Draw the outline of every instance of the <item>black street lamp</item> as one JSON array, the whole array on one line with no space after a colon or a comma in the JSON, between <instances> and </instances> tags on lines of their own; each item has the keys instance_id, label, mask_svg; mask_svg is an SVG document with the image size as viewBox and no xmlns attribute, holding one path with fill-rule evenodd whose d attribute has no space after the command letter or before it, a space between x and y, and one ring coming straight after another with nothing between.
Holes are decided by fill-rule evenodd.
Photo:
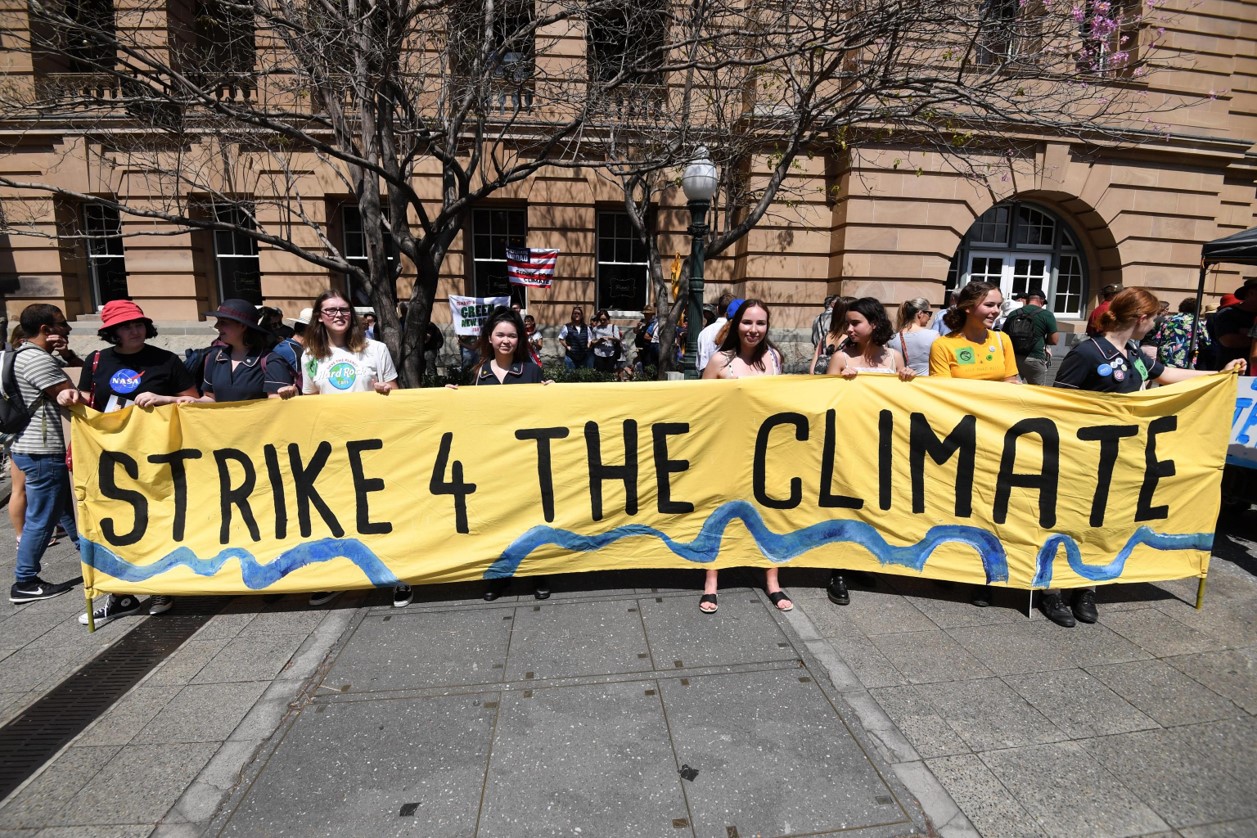
<instances>
[{"instance_id":1,"label":"black street lamp","mask_svg":"<svg viewBox=\"0 0 1257 838\"><path fill-rule=\"evenodd\" d=\"M687 199L691 217L689 232L691 236L691 251L688 295L687 333L683 369L685 379L697 379L698 336L704 323L703 314L705 238L709 228L706 222L706 216L718 186L716 168L710 159L706 147L700 146L682 175L682 187Z\"/></svg>"}]
</instances>

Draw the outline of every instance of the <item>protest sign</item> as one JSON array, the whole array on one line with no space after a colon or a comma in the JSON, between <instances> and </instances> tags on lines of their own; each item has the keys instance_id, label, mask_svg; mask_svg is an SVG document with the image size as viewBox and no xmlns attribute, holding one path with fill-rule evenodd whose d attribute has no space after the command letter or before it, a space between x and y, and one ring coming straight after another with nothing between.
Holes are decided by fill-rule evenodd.
<instances>
[{"instance_id":1,"label":"protest sign","mask_svg":"<svg viewBox=\"0 0 1257 838\"><path fill-rule=\"evenodd\" d=\"M455 334L461 336L475 336L479 334L481 324L496 307L509 305L509 296L473 297L450 295L449 302Z\"/></svg>"},{"instance_id":2,"label":"protest sign","mask_svg":"<svg viewBox=\"0 0 1257 838\"><path fill-rule=\"evenodd\" d=\"M1233 417L1226 463L1251 469L1257 469L1257 377L1239 377L1238 394Z\"/></svg>"},{"instance_id":3,"label":"protest sign","mask_svg":"<svg viewBox=\"0 0 1257 838\"><path fill-rule=\"evenodd\" d=\"M856 569L1021 588L1156 580L1205 575L1220 501L1219 482L1236 395L1236 377L1223 374L1122 396L963 380L785 376L734 381L661 382L624 385L610 398L607 384L438 389L209 405L183 405L100 414L77 408L72 430L85 585L93 593L293 592L596 570L789 565Z\"/></svg>"}]
</instances>

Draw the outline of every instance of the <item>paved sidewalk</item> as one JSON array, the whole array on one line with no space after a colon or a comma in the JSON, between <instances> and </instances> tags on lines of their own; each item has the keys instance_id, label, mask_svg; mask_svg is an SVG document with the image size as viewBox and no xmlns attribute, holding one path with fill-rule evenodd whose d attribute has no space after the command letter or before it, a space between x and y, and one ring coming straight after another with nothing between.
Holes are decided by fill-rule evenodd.
<instances>
[{"instance_id":1,"label":"paved sidewalk","mask_svg":"<svg viewBox=\"0 0 1257 838\"><path fill-rule=\"evenodd\" d=\"M963 589L883 575L874 590L853 588L851 606L835 607L824 598L824 571L782 571L798 608L776 615L748 572L723 573L720 612L707 618L697 611L698 574L585 574L557 578L554 598L539 603L526 594L483 604L479 585L429 586L409 609L391 609L385 592L347 594L327 609L308 609L300 597L237 597L0 805L0 836L449 834L495 836L546 834L740 836L833 833L864 835L1255 835L1257 827L1257 545L1220 533L1203 612L1194 611L1194 581L1103 589L1100 624L1061 630L1037 613L1027 621L1024 593L1008 593L989 610L970 607ZM0 724L9 721L144 619L127 617L89 636L75 621L83 602L78 591L48 602L0 608ZM45 576L56 581L79 573L68 544L51 549ZM1252 513L1230 530L1257 532ZM11 579L12 559L6 550L0 573Z\"/></svg>"}]
</instances>

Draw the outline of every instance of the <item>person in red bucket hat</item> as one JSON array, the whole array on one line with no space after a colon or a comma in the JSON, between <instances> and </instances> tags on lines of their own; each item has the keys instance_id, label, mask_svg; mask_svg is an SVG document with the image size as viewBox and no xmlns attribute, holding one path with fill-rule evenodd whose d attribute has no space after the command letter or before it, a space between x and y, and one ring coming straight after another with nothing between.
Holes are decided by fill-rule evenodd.
<instances>
[{"instance_id":1,"label":"person in red bucket hat","mask_svg":"<svg viewBox=\"0 0 1257 838\"><path fill-rule=\"evenodd\" d=\"M116 300L106 304L101 311L102 328L98 332L99 337L112 346L90 353L85 359L79 385L84 400L97 411L112 412L133 406L145 409L163 405L196 401L198 394L192 377L179 357L173 353L146 342L158 334L152 321L134 301ZM141 605L137 596L125 594L107 594L93 612L97 626L140 611ZM170 609L172 602L170 597L155 596L150 602L149 613L160 613ZM88 624L88 613L79 616L80 624Z\"/></svg>"}]
</instances>

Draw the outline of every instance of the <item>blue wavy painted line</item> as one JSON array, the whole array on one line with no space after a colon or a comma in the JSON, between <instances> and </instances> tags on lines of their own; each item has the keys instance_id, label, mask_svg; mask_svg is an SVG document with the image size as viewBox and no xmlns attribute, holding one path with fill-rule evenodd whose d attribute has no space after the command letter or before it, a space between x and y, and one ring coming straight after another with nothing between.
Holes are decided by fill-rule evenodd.
<instances>
[{"instance_id":1,"label":"blue wavy painted line","mask_svg":"<svg viewBox=\"0 0 1257 838\"><path fill-rule=\"evenodd\" d=\"M675 554L689 561L702 564L716 560L726 527L734 520L740 520L751 533L763 555L775 563L785 562L815 548L829 543L850 542L866 548L883 564L893 564L921 571L932 552L945 543L958 543L970 546L979 553L989 583L1008 580L1007 556L1002 545L994 535L979 528L957 525L941 525L931 528L921 541L913 545L897 546L889 544L873 526L860 521L834 520L812 525L792 533L778 534L768 529L758 511L746 501L732 501L721 506L710 515L694 540L688 543L678 542L657 529L642 525L625 525L597 535L580 535L548 526L533 527L509 546L484 574L486 579L510 577L525 557L541 546L552 544L569 551L587 552L599 549L626 537L651 536L659 539Z\"/></svg>"},{"instance_id":2,"label":"blue wavy painted line","mask_svg":"<svg viewBox=\"0 0 1257 838\"><path fill-rule=\"evenodd\" d=\"M1079 576L1094 582L1110 581L1121 577L1126 562L1136 547L1143 545L1162 551L1187 550L1200 550L1211 551L1213 543L1213 533L1175 534L1162 534L1144 526L1137 529L1111 562L1100 565L1089 565L1083 561L1079 547L1071 536L1060 534L1051 535L1040 549L1036 561L1037 571L1033 584L1035 588L1050 587L1053 563L1060 549L1064 548L1069 566Z\"/></svg>"},{"instance_id":3,"label":"blue wavy painted line","mask_svg":"<svg viewBox=\"0 0 1257 838\"><path fill-rule=\"evenodd\" d=\"M229 546L211 558L199 558L190 548L180 547L156 562L146 565L134 565L120 558L108 548L86 539L82 540L82 562L96 569L125 582L144 582L177 567L187 567L199 576L215 576L228 561L239 561L243 582L252 590L264 589L302 567L343 558L347 559L360 569L373 586L388 587L398 583L396 576L369 548L356 539L335 539L329 538L301 544L287 550L270 563L262 564L247 550Z\"/></svg>"},{"instance_id":4,"label":"blue wavy painted line","mask_svg":"<svg viewBox=\"0 0 1257 838\"><path fill-rule=\"evenodd\" d=\"M846 520L829 521L783 535L767 529L758 511L745 501L731 501L712 513L692 543L677 542L659 530L643 525L625 525L597 535L580 535L548 526L535 526L511 544L484 574L485 579L511 577L525 557L548 543L573 552L591 552L627 537L644 536L656 537L676 555L699 564L715 561L726 527L734 520L742 520L764 556L775 563L786 562L814 548L833 543L851 543L867 549L882 565L897 565L920 572L936 548L946 543L959 543L973 548L980 556L988 584L1008 580L1007 554L995 535L979 528L951 524L932 527L918 543L904 546L889 545L875 528L863 522ZM1050 587L1054 560L1062 546L1073 572L1091 581L1110 581L1121 577L1126 562L1134 549L1142 544L1158 550L1208 550L1212 548L1213 533L1162 534L1141 526L1112 561L1102 565L1086 565L1076 540L1065 534L1052 534L1037 553L1034 587Z\"/></svg>"}]
</instances>

